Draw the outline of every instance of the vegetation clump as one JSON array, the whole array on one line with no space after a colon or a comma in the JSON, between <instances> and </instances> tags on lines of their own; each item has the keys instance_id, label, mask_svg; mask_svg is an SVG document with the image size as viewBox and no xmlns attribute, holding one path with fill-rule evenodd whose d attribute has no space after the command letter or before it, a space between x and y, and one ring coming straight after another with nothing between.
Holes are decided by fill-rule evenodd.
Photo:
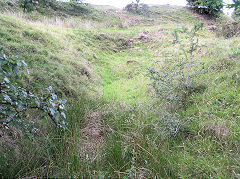
<instances>
[{"instance_id":1,"label":"vegetation clump","mask_svg":"<svg viewBox=\"0 0 240 179\"><path fill-rule=\"evenodd\" d=\"M49 118L52 120L56 127L65 128L67 123L62 119L66 119L66 116L64 112L66 100L58 99L56 94L52 92L52 87L47 88L48 93L41 95L35 94L31 92L28 88L20 85L20 80L24 77L24 73L19 73L19 67L26 66L25 60L19 60L17 56L13 56L7 57L3 52L0 55L0 111L0 127L7 129L12 125L21 130L27 134L31 134L36 129L34 123L38 122L30 118L29 114L30 110L36 111L43 120Z\"/></svg>"},{"instance_id":2,"label":"vegetation clump","mask_svg":"<svg viewBox=\"0 0 240 179\"><path fill-rule=\"evenodd\" d=\"M126 5L126 7L124 9L129 12L143 15L149 15L150 11L149 13L149 6L147 4L141 3L139 4L140 1L137 1L137 3L133 3L133 2L130 4Z\"/></svg>"},{"instance_id":3,"label":"vegetation clump","mask_svg":"<svg viewBox=\"0 0 240 179\"><path fill-rule=\"evenodd\" d=\"M224 23L221 23L218 28L217 33L217 34L226 38L226 39L234 37L240 36L240 29L239 20L233 22L232 21L228 21Z\"/></svg>"},{"instance_id":4,"label":"vegetation clump","mask_svg":"<svg viewBox=\"0 0 240 179\"><path fill-rule=\"evenodd\" d=\"M195 25L193 29L190 31L185 27L175 30L174 33L175 39L174 44L180 44L180 49L183 53L183 57L179 59L173 59L169 61L166 61L160 70L157 70L153 68L149 70L150 77L153 81L152 85L155 91L157 96L171 103L177 103L186 107L186 102L188 98L191 94L200 90L203 85L199 83L197 79L203 72L203 66L196 64L196 61L194 59L194 53L197 49L198 45L198 39L195 37L198 30L202 28L202 24L200 25ZM190 41L190 47L184 46L182 42L179 38L179 34L186 34L185 38Z\"/></svg>"},{"instance_id":5,"label":"vegetation clump","mask_svg":"<svg viewBox=\"0 0 240 179\"><path fill-rule=\"evenodd\" d=\"M218 16L222 11L223 5L224 7L223 0L206 0L208 1L204 0L186 0L188 1L188 5L198 12L202 14L206 14L212 16Z\"/></svg>"},{"instance_id":6,"label":"vegetation clump","mask_svg":"<svg viewBox=\"0 0 240 179\"><path fill-rule=\"evenodd\" d=\"M177 113L180 108L187 109L187 102L189 97L194 93L203 92L206 88L206 84L199 82L200 77L204 72L204 64L198 64L194 58L194 53L198 47L198 40L196 37L196 33L202 28L203 24L196 24L190 32L185 26L181 29L175 29L174 34L175 39L173 44L179 44L181 50L183 54L179 58L181 59L176 59L166 60L164 64L162 64L160 69L153 68L149 69L149 75L152 82L152 86L155 92L156 97L162 100L163 107L164 111L160 113L160 118L162 118L160 121L165 128L161 130L166 132L164 133L169 133L174 136L176 136L184 122L181 118ZM189 42L189 47L184 44L184 40L190 41ZM180 39L180 34L182 38L182 35L184 35L185 40Z\"/></svg>"}]
</instances>

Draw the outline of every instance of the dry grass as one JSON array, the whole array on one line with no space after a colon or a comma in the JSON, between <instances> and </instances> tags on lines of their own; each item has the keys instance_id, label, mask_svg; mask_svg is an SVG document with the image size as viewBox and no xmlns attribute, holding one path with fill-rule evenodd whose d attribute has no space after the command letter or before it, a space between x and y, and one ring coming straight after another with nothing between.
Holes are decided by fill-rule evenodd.
<instances>
[{"instance_id":1,"label":"dry grass","mask_svg":"<svg viewBox=\"0 0 240 179\"><path fill-rule=\"evenodd\" d=\"M82 29L92 29L96 28L93 23L89 20L83 20L80 18L75 18L71 17L67 18L55 16L56 17L48 17L44 16L40 18L42 19L34 19L30 16L27 14L22 13L20 12L6 11L2 14L6 14L5 15L17 18L20 20L32 25L37 26L42 26L43 28L47 26L49 27L60 28Z\"/></svg>"},{"instance_id":2,"label":"dry grass","mask_svg":"<svg viewBox=\"0 0 240 179\"><path fill-rule=\"evenodd\" d=\"M99 158L102 153L102 150L104 146L104 136L106 132L105 125L104 127L103 122L101 118L101 113L99 112L94 112L87 116L86 122L86 126L82 129L80 131L79 143L78 145L80 156L88 160L92 163L98 158Z\"/></svg>"}]
</instances>

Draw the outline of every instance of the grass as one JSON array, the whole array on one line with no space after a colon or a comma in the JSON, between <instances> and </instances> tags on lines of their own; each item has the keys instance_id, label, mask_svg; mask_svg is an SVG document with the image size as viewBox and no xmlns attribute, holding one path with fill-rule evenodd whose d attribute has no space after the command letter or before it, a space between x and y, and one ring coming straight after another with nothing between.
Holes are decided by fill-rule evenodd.
<instances>
[{"instance_id":1,"label":"grass","mask_svg":"<svg viewBox=\"0 0 240 179\"><path fill-rule=\"evenodd\" d=\"M184 8L167 6L151 7L148 16L125 13L126 17L119 19L115 9L103 7L83 7L90 14L77 14L79 6L71 15L69 8L62 10L59 6L56 10L48 9L47 14L36 12L25 14L18 9L18 13L3 12L0 16L0 47L4 47L5 52L9 54L16 54L25 60L30 70L30 75L23 81L23 85L28 85L33 90L41 93L42 89L51 85L56 90L57 94L68 99L69 103L67 114L68 130L62 134L49 125L40 127L41 133L33 140L25 139L20 135L6 132L1 129L1 150L0 176L5 178L20 177L68 177L91 178L200 178L236 178L240 172L240 139L239 116L240 100L239 59L240 37L225 39L203 28L198 34L200 48L193 58L199 62L204 62L211 71L197 78L207 82L207 89L202 93L195 93L188 98L186 111L181 109L177 111L182 118L191 120L183 125L177 137L164 136L162 131L161 116L157 113L162 110L163 104L161 100L151 97L154 95L147 72L148 67L157 67L167 60L174 63L176 58L182 57L177 47L172 44L172 31L184 25L191 27L197 20ZM128 22L124 28L121 27L128 19L143 18L137 23L132 24ZM67 15L56 23L58 13ZM147 40L143 42L140 35L144 30Z\"/></svg>"}]
</instances>

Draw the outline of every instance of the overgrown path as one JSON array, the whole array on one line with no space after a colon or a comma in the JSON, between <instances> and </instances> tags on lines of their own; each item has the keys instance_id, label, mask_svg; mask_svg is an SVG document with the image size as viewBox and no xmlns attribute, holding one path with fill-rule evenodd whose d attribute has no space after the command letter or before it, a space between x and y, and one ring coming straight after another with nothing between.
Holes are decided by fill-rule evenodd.
<instances>
[{"instance_id":1,"label":"overgrown path","mask_svg":"<svg viewBox=\"0 0 240 179\"><path fill-rule=\"evenodd\" d=\"M25 60L28 65L30 74L23 83L34 91L42 93L43 89L50 85L55 89L58 95L68 98L69 107L67 113L68 130L63 135L46 126L40 127L39 140L32 143L24 139L20 143L10 147L7 153L1 150L1 157L5 160L0 160L7 177L11 178L20 177L47 177L64 178L68 177L79 178L232 178L239 176L240 170L240 134L239 111L240 105L239 77L240 37L226 39L217 36L205 26L196 35L199 40L199 47L193 57L196 62L203 64L209 71L198 77L197 83L205 82L204 91L193 93L187 100L187 106L184 110L180 107L173 109L180 118L187 121L181 128L177 136L173 137L164 133L167 127L160 122L165 121L171 126L175 119L170 115L161 115L162 106L168 103L161 102L159 98L151 98L155 93L148 75L149 68L157 69L166 62L174 64L183 57L178 45L172 43L174 29L185 26L191 29L195 22L200 22L191 13L182 7L162 6L150 6L148 14L135 14L102 7L83 7L90 10L88 15L73 16L67 14L66 18L46 17L39 13L33 14L6 12L0 15L0 44L8 55L14 52ZM73 4L64 4L64 7L73 8ZM49 9L49 13L56 14L55 10Z\"/></svg>"},{"instance_id":2,"label":"overgrown path","mask_svg":"<svg viewBox=\"0 0 240 179\"><path fill-rule=\"evenodd\" d=\"M126 149L132 150L147 160L149 159L151 164L146 164L144 169L140 167L143 164L133 162L131 170L127 161L122 164L108 161L116 167L123 166L119 170L115 169L115 173L119 176L131 176L131 172L138 176L151 176L156 171L158 176L178 177L170 171L178 172L177 169L180 163L183 176L190 172L192 177L200 175L185 163L187 159L194 167L199 169L202 176L212 175L212 169L207 167L219 166L217 170L221 176L229 176L229 174L224 168L226 158L237 164L234 170L238 169L240 164L231 157L225 149L219 146L221 142L217 141L213 142L211 137L217 140L226 140L225 136L228 136L230 130L226 121L227 115L221 120L217 117L214 119L207 118L203 119L197 114L197 110L208 111L205 107L204 102L198 99L208 100L213 98L214 93L223 93L223 86L228 86L224 81L220 86L216 87L214 81L211 85L215 86L210 88L203 96L197 95L191 99L196 100L190 108L186 112L181 111L183 116L188 117L194 116L195 121L191 122L179 138L172 139L164 144L158 144L159 149L146 137L149 131L145 131L147 127L155 124L158 119L150 110L149 114L141 118L140 115L130 119L126 125L123 117L115 120L122 120L122 122L113 122L114 125L119 125L112 135L120 137L116 139L108 138L106 146L112 149L120 149L112 143L120 143L126 147ZM103 84L103 98L110 102L126 103L130 106L137 104L154 104L155 100L152 98L153 90L149 84L151 83L148 76L148 67L156 67L156 62L161 64L165 60L173 61L179 57L179 47L173 44L173 38L172 34L174 29L182 27L182 23L167 23L161 22L150 26L140 26L123 29L105 29L104 32L111 34L131 34L129 41L131 45L126 49L112 53L97 54L98 58L105 65L100 65L98 69L102 76ZM222 57L213 53L214 49L218 51L224 47L228 46L233 42L216 37L212 29L207 28L209 24L205 24L207 25L198 33L200 53L193 56L198 60L205 63L215 65L221 63L216 61L223 61L231 55L230 51L221 53ZM201 152L196 154L197 150L208 149L219 154L212 156L208 152L202 157ZM216 77L214 71L204 77L209 80ZM117 154L106 149L109 153L117 158L120 161L122 156L118 156ZM198 20L185 24L187 27L191 27ZM194 160L195 157L201 157L201 164ZM204 132L214 134L206 138ZM158 133L160 129L154 128L152 132ZM140 113L143 108L138 108L135 112ZM236 148L234 156L240 154ZM231 90L235 91L236 86L232 85ZM220 149L222 152L216 152L215 147ZM154 161L155 156L159 158L159 161ZM162 162L166 164L162 167L155 167L163 164ZM236 145L229 144L229 149ZM192 135L199 139L196 141ZM207 145L214 148L209 149ZM221 162L218 162L219 155ZM151 172L147 171L150 167ZM222 75L227 74L223 72ZM224 157L225 154L229 156Z\"/></svg>"},{"instance_id":3,"label":"overgrown path","mask_svg":"<svg viewBox=\"0 0 240 179\"><path fill-rule=\"evenodd\" d=\"M150 93L148 93L150 89L150 82L148 76L148 71L147 69L163 58L163 54L170 49L171 39L171 34L172 30L177 27L152 26L154 27L138 27L131 29L119 30L108 30L108 33L126 33L133 34L128 37L129 44L128 48L114 53L108 54L109 53L99 55L99 60L106 64L101 71L103 82L103 97L108 100L113 101L129 103L133 104L137 102L141 103L150 99Z\"/></svg>"}]
</instances>

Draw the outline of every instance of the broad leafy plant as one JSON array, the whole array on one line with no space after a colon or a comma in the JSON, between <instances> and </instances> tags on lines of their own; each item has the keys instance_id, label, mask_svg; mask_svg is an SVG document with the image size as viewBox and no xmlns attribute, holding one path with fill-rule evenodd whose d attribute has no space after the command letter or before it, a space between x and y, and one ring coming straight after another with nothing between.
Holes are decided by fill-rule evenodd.
<instances>
[{"instance_id":1,"label":"broad leafy plant","mask_svg":"<svg viewBox=\"0 0 240 179\"><path fill-rule=\"evenodd\" d=\"M67 124L64 120L66 119L65 110L65 103L68 101L59 99L53 91L51 86L44 90L46 91L44 95L35 94L19 83L25 74L24 72L20 72L28 65L23 61L25 60L20 60L18 56L8 56L3 53L0 48L0 127L3 127L8 130L10 126L14 126L14 127L23 131L27 134L34 132L35 127L36 119L33 119L33 113L38 115L37 119L38 117L44 121L51 119L54 124L59 128L65 129Z\"/></svg>"}]
</instances>

